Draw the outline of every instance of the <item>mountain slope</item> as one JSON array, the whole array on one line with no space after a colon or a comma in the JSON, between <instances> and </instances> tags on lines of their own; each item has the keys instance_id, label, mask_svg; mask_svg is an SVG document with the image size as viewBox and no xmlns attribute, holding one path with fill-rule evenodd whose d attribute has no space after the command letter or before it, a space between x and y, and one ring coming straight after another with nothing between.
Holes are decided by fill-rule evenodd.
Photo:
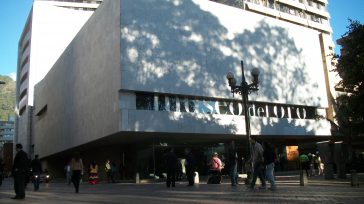
<instances>
[{"instance_id":1,"label":"mountain slope","mask_svg":"<svg viewBox=\"0 0 364 204\"><path fill-rule=\"evenodd\" d=\"M16 94L16 82L14 81L9 77L0 75L0 81L2 81L6 83L7 84L0 84L0 120L3 121L7 121L9 116L13 116L15 115L14 111Z\"/></svg>"}]
</instances>

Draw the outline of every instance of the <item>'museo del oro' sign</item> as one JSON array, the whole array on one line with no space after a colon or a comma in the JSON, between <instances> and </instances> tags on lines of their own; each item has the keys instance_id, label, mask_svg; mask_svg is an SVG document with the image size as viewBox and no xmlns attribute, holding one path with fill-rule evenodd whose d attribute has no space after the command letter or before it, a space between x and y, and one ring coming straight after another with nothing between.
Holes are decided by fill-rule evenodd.
<instances>
[{"instance_id":1,"label":"'museo del oro' sign","mask_svg":"<svg viewBox=\"0 0 364 204\"><path fill-rule=\"evenodd\" d=\"M211 99L195 98L170 95L157 95L150 93L136 93L136 109L181 112L202 113L209 114L232 115L244 115L243 106L240 101L231 100ZM271 117L280 118L303 119L314 119L316 113L316 109L315 107L280 104L261 102L249 102L248 109L250 116L255 117Z\"/></svg>"}]
</instances>

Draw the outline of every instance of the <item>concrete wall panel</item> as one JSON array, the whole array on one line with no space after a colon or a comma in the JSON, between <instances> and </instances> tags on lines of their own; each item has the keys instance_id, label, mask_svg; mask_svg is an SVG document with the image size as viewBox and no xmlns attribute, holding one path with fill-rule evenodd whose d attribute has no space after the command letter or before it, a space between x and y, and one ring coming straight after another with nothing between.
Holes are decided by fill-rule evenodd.
<instances>
[{"instance_id":1,"label":"concrete wall panel","mask_svg":"<svg viewBox=\"0 0 364 204\"><path fill-rule=\"evenodd\" d=\"M114 133L118 131L119 117L120 57L120 30L119 1L104 1L93 15L80 31L64 52L44 79L36 86L35 97L35 114L40 115L35 117L34 121L35 135L35 151L42 157L84 144ZM41 115L40 111L47 105L47 111Z\"/></svg>"},{"instance_id":2,"label":"concrete wall panel","mask_svg":"<svg viewBox=\"0 0 364 204\"><path fill-rule=\"evenodd\" d=\"M232 98L225 76L228 71L236 73L239 82L241 77L240 60L245 60L245 73L249 82L251 78L250 71L253 67L261 68L261 88L259 92L251 95L251 100L288 104L327 107L327 96L325 87L323 66L318 32L307 28L232 7L203 0L179 0L169 1L151 0L145 1L121 0L121 72L122 90L137 90L197 96L224 98Z\"/></svg>"},{"instance_id":3,"label":"concrete wall panel","mask_svg":"<svg viewBox=\"0 0 364 204\"><path fill-rule=\"evenodd\" d=\"M75 9L65 8L61 6L57 6L57 2L47 1L34 1L33 8L31 49L29 81L29 97L28 104L33 105L34 86L45 76L73 39L93 13L93 11L76 10Z\"/></svg>"}]
</instances>

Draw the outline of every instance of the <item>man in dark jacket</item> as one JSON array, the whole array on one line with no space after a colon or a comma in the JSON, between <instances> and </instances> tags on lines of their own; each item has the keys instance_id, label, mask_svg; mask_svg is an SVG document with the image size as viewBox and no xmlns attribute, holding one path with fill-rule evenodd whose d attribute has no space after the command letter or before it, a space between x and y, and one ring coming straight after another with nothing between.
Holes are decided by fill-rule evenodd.
<instances>
[{"instance_id":1,"label":"man in dark jacket","mask_svg":"<svg viewBox=\"0 0 364 204\"><path fill-rule=\"evenodd\" d=\"M187 178L188 182L188 186L194 186L195 168L195 164L194 157L190 149L188 148L187 147L185 151L186 155L186 159L185 164Z\"/></svg>"},{"instance_id":2,"label":"man in dark jacket","mask_svg":"<svg viewBox=\"0 0 364 204\"><path fill-rule=\"evenodd\" d=\"M270 182L271 186L269 189L271 190L275 190L276 189L276 185L274 175L274 169L276 157L274 150L271 145L271 144L267 142L263 142L264 154L263 152L264 159L265 171L265 175L266 179Z\"/></svg>"},{"instance_id":3,"label":"man in dark jacket","mask_svg":"<svg viewBox=\"0 0 364 204\"><path fill-rule=\"evenodd\" d=\"M259 189L265 189L266 187L265 177L264 174L263 169L264 171L264 159L263 155L264 151L263 148L259 142L257 142L257 137L255 136L251 136L250 140L252 148L251 160L253 165L253 175L251 183L249 188L252 190L254 190L255 184L258 176L261 182L261 187L260 185Z\"/></svg>"},{"instance_id":4,"label":"man in dark jacket","mask_svg":"<svg viewBox=\"0 0 364 204\"><path fill-rule=\"evenodd\" d=\"M34 190L34 191L38 191L39 190L40 176L41 172L42 174L42 169L40 160L38 159L38 155L35 155L35 158L31 161L31 165L30 165L33 178Z\"/></svg>"},{"instance_id":5,"label":"man in dark jacket","mask_svg":"<svg viewBox=\"0 0 364 204\"><path fill-rule=\"evenodd\" d=\"M21 149L23 148L21 144L16 144L16 155L14 159L12 171L14 178L14 188L16 196L11 198L14 199L24 199L25 197L25 186L26 178L29 172L29 162L27 154Z\"/></svg>"},{"instance_id":6,"label":"man in dark jacket","mask_svg":"<svg viewBox=\"0 0 364 204\"><path fill-rule=\"evenodd\" d=\"M4 163L2 158L0 158L0 186L2 185L4 170Z\"/></svg>"},{"instance_id":7,"label":"man in dark jacket","mask_svg":"<svg viewBox=\"0 0 364 204\"><path fill-rule=\"evenodd\" d=\"M230 147L228 151L228 158L230 169L231 184L232 186L236 186L238 184L238 180L237 165L238 157L235 145L235 141L232 141Z\"/></svg>"},{"instance_id":8,"label":"man in dark jacket","mask_svg":"<svg viewBox=\"0 0 364 204\"><path fill-rule=\"evenodd\" d=\"M172 187L175 187L176 174L177 164L178 161L173 148L170 148L169 151L166 156L167 178L166 184L168 188L172 185Z\"/></svg>"}]
</instances>

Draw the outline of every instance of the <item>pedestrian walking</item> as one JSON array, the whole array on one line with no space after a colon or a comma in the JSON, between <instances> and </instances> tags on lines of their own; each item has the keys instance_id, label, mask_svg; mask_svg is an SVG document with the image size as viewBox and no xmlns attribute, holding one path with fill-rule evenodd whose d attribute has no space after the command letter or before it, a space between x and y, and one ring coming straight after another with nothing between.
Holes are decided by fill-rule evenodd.
<instances>
[{"instance_id":1,"label":"pedestrian walking","mask_svg":"<svg viewBox=\"0 0 364 204\"><path fill-rule=\"evenodd\" d=\"M279 161L280 171L285 171L286 167L285 169L287 163L287 159L285 155L282 153L280 154L279 155Z\"/></svg>"},{"instance_id":2,"label":"pedestrian walking","mask_svg":"<svg viewBox=\"0 0 364 204\"><path fill-rule=\"evenodd\" d=\"M188 186L194 186L195 167L195 159L190 149L188 148L185 149L186 157L185 164L187 180L188 180Z\"/></svg>"},{"instance_id":3,"label":"pedestrian walking","mask_svg":"<svg viewBox=\"0 0 364 204\"><path fill-rule=\"evenodd\" d=\"M2 186L2 182L4 177L4 166L5 166L2 158L0 158L0 186Z\"/></svg>"},{"instance_id":4,"label":"pedestrian walking","mask_svg":"<svg viewBox=\"0 0 364 204\"><path fill-rule=\"evenodd\" d=\"M80 183L83 173L84 168L83 167L83 163L81 157L80 159L80 154L77 152L76 152L73 157L71 161L72 180L72 182L75 188L75 193L79 193L79 187Z\"/></svg>"},{"instance_id":5,"label":"pedestrian walking","mask_svg":"<svg viewBox=\"0 0 364 204\"><path fill-rule=\"evenodd\" d=\"M315 155L311 153L309 153L307 154L309 161L309 176L314 176L314 159Z\"/></svg>"},{"instance_id":6,"label":"pedestrian walking","mask_svg":"<svg viewBox=\"0 0 364 204\"><path fill-rule=\"evenodd\" d=\"M316 152L316 155L313 155L313 160L314 174L313 172L314 176L319 175L319 158Z\"/></svg>"},{"instance_id":7,"label":"pedestrian walking","mask_svg":"<svg viewBox=\"0 0 364 204\"><path fill-rule=\"evenodd\" d=\"M35 158L31 161L31 166L30 164L32 175L32 179L34 187L34 191L38 191L39 189L40 180L40 176L42 172L42 168L41 163L38 157L40 156L36 155L35 154Z\"/></svg>"},{"instance_id":8,"label":"pedestrian walking","mask_svg":"<svg viewBox=\"0 0 364 204\"><path fill-rule=\"evenodd\" d=\"M105 170L107 178L107 182L110 183L111 179L112 181L111 174L111 163L109 159L108 159L105 164Z\"/></svg>"},{"instance_id":9,"label":"pedestrian walking","mask_svg":"<svg viewBox=\"0 0 364 204\"><path fill-rule=\"evenodd\" d=\"M242 155L241 160L241 165L242 171L240 171L244 174L247 174L246 161L246 160L244 156L245 155Z\"/></svg>"},{"instance_id":10,"label":"pedestrian walking","mask_svg":"<svg viewBox=\"0 0 364 204\"><path fill-rule=\"evenodd\" d=\"M117 182L115 180L117 171L117 167L115 162L112 162L111 165L111 173L110 174L112 183L113 183Z\"/></svg>"},{"instance_id":11,"label":"pedestrian walking","mask_svg":"<svg viewBox=\"0 0 364 204\"><path fill-rule=\"evenodd\" d=\"M118 167L119 173L119 178L120 180L124 180L125 179L126 167L124 163L124 158L120 163Z\"/></svg>"},{"instance_id":12,"label":"pedestrian walking","mask_svg":"<svg viewBox=\"0 0 364 204\"><path fill-rule=\"evenodd\" d=\"M276 156L272 147L268 142L263 142L263 147L264 151L263 156L264 154L265 175L266 179L270 182L271 186L269 189L272 190L276 190L276 185L274 175L274 171Z\"/></svg>"},{"instance_id":13,"label":"pedestrian walking","mask_svg":"<svg viewBox=\"0 0 364 204\"><path fill-rule=\"evenodd\" d=\"M321 176L323 175L324 165L321 160L321 158L318 152L316 153L318 165L318 175Z\"/></svg>"},{"instance_id":14,"label":"pedestrian walking","mask_svg":"<svg viewBox=\"0 0 364 204\"><path fill-rule=\"evenodd\" d=\"M12 197L12 199L25 199L25 187L26 179L29 173L29 161L27 153L26 153L22 150L23 148L22 144L18 143L17 145L16 143L16 155L14 159L12 171L14 178L14 183L15 197Z\"/></svg>"},{"instance_id":15,"label":"pedestrian walking","mask_svg":"<svg viewBox=\"0 0 364 204\"><path fill-rule=\"evenodd\" d=\"M177 165L178 161L173 148L170 148L166 156L166 164L167 176L166 185L168 189L170 186L175 187L176 175L177 169Z\"/></svg>"},{"instance_id":16,"label":"pedestrian walking","mask_svg":"<svg viewBox=\"0 0 364 204\"><path fill-rule=\"evenodd\" d=\"M252 158L253 172L253 176L252 181L250 185L250 189L254 189L257 178L258 176L262 184L259 188L261 189L265 189L266 188L266 184L265 179L263 174L264 166L264 159L263 155L264 151L263 148L260 143L257 142L257 138L255 136L251 136L250 140L252 145Z\"/></svg>"},{"instance_id":17,"label":"pedestrian walking","mask_svg":"<svg viewBox=\"0 0 364 204\"><path fill-rule=\"evenodd\" d=\"M176 181L178 181L182 180L183 176L184 169L183 166L185 165L181 165L185 163L184 162L182 163L182 159L178 158L177 159L176 174Z\"/></svg>"},{"instance_id":18,"label":"pedestrian walking","mask_svg":"<svg viewBox=\"0 0 364 204\"><path fill-rule=\"evenodd\" d=\"M92 161L92 162L89 167L89 183L95 185L93 184L97 184L99 180L98 171L98 166L95 161Z\"/></svg>"},{"instance_id":19,"label":"pedestrian walking","mask_svg":"<svg viewBox=\"0 0 364 204\"><path fill-rule=\"evenodd\" d=\"M234 186L236 186L238 183L238 175L237 171L238 159L238 155L236 150L235 141L231 141L230 147L228 151L228 159L230 170L231 185Z\"/></svg>"},{"instance_id":20,"label":"pedestrian walking","mask_svg":"<svg viewBox=\"0 0 364 204\"><path fill-rule=\"evenodd\" d=\"M220 184L222 179L222 176L221 171L223 167L223 165L221 161L218 156L218 154L216 151L212 156L212 157L209 163L208 162L209 169L209 173L208 171L209 176L207 182L209 184Z\"/></svg>"},{"instance_id":21,"label":"pedestrian walking","mask_svg":"<svg viewBox=\"0 0 364 204\"><path fill-rule=\"evenodd\" d=\"M66 166L65 165L64 169L66 180L68 185L70 185L72 181L72 174L70 162L68 162Z\"/></svg>"},{"instance_id":22,"label":"pedestrian walking","mask_svg":"<svg viewBox=\"0 0 364 204\"><path fill-rule=\"evenodd\" d=\"M301 154L300 157L301 170L305 170L306 172L307 177L309 177L309 173L310 163L308 156L305 154Z\"/></svg>"}]
</instances>

